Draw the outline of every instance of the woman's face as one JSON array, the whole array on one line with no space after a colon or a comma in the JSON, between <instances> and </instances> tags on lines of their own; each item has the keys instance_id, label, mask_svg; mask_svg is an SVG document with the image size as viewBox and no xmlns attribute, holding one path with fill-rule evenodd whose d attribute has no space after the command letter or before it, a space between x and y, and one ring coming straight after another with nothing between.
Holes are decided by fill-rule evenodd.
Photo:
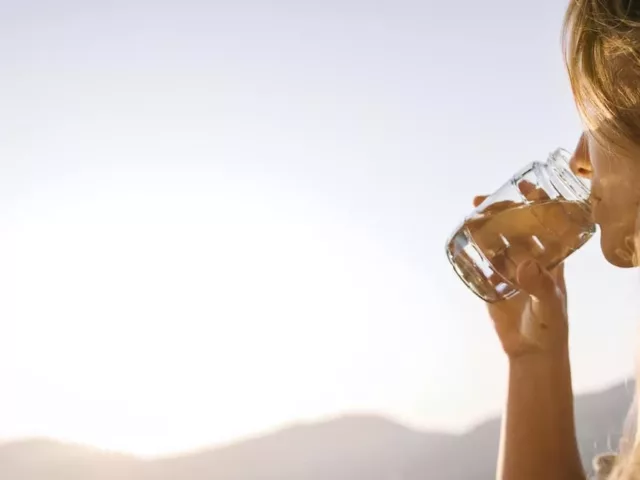
<instances>
[{"instance_id":1,"label":"woman's face","mask_svg":"<svg viewBox=\"0 0 640 480\"><path fill-rule=\"evenodd\" d=\"M571 162L572 169L576 174L592 179L592 197L593 219L601 228L601 249L607 261L616 266L625 268L637 266L635 251L635 237L637 230L640 200L640 148L637 155L613 153L613 149L595 140L592 135L585 133L581 138Z\"/></svg>"}]
</instances>

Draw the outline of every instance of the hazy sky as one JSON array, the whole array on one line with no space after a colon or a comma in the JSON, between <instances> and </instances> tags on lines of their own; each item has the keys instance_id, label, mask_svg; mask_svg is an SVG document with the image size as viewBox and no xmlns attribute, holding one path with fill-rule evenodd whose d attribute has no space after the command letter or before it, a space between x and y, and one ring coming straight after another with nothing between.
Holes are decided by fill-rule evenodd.
<instances>
[{"instance_id":1,"label":"hazy sky","mask_svg":"<svg viewBox=\"0 0 640 480\"><path fill-rule=\"evenodd\" d=\"M460 430L500 410L505 392L505 362L482 305L457 279L444 256L444 240L470 207L473 195L491 191L526 162L542 159L557 146L573 147L581 131L562 64L560 33L564 2L400 0L365 1L59 1L0 0L0 437L46 435L149 455L225 442L295 421L349 412L378 412L419 427ZM600 387L631 374L638 312L638 274L607 267L595 241L569 261L574 379L578 391Z\"/></svg>"}]
</instances>

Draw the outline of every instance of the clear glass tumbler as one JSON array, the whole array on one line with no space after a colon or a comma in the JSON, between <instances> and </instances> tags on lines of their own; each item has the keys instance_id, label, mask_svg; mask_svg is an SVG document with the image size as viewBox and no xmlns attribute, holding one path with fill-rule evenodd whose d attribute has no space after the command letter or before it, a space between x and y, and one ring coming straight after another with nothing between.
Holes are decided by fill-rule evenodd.
<instances>
[{"instance_id":1,"label":"clear glass tumbler","mask_svg":"<svg viewBox=\"0 0 640 480\"><path fill-rule=\"evenodd\" d=\"M452 266L462 281L478 296L487 302L494 303L511 297L517 293L516 272L518 265L528 259L534 259L548 269L554 268L588 241L596 231L592 220L589 200L590 192L589 183L573 174L569 168L570 153L558 148L545 162L535 162L527 166L481 204L468 216L447 241L446 252Z\"/></svg>"}]
</instances>

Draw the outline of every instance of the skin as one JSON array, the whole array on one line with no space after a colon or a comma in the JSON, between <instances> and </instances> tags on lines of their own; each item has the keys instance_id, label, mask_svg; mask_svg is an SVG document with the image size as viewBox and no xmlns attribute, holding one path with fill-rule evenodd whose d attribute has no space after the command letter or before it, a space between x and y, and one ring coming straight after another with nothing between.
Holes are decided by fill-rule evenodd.
<instances>
[{"instance_id":1,"label":"skin","mask_svg":"<svg viewBox=\"0 0 640 480\"><path fill-rule=\"evenodd\" d=\"M517 281L522 293L506 301L489 305L489 313L509 363L509 385L507 402L503 424L498 469L498 480L570 480L587 478L582 469L575 434L569 351L569 333L567 313L567 296L562 266L550 272L531 260L519 264L517 271ZM593 220L600 226L602 253L610 264L627 269L637 265L635 253L636 222L640 204L640 147L627 149L624 155L589 133L585 133L580 139L571 163L572 171L592 181ZM473 204L478 205L486 197L476 197Z\"/></svg>"},{"instance_id":2,"label":"skin","mask_svg":"<svg viewBox=\"0 0 640 480\"><path fill-rule=\"evenodd\" d=\"M586 133L581 137L571 163L572 169L578 174L590 179L592 183L592 205L594 221L601 227L601 249L608 262L618 267L629 268L636 265L634 259L636 230L640 201L640 148L631 146L626 153L616 153L616 147L596 139L593 135Z\"/></svg>"}]
</instances>

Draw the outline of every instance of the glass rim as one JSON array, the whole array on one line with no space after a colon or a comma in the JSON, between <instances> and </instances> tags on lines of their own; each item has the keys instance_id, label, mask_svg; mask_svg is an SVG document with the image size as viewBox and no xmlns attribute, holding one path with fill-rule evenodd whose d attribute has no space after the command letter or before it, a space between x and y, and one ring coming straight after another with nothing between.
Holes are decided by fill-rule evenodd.
<instances>
[{"instance_id":1,"label":"glass rim","mask_svg":"<svg viewBox=\"0 0 640 480\"><path fill-rule=\"evenodd\" d=\"M561 174L560 176L567 186L576 192L585 202L589 200L591 193L591 182L575 174L571 169L570 162L573 154L564 148L560 147L551 153L549 157L551 167L560 164L571 176L571 182L567 182L566 174Z\"/></svg>"}]
</instances>

